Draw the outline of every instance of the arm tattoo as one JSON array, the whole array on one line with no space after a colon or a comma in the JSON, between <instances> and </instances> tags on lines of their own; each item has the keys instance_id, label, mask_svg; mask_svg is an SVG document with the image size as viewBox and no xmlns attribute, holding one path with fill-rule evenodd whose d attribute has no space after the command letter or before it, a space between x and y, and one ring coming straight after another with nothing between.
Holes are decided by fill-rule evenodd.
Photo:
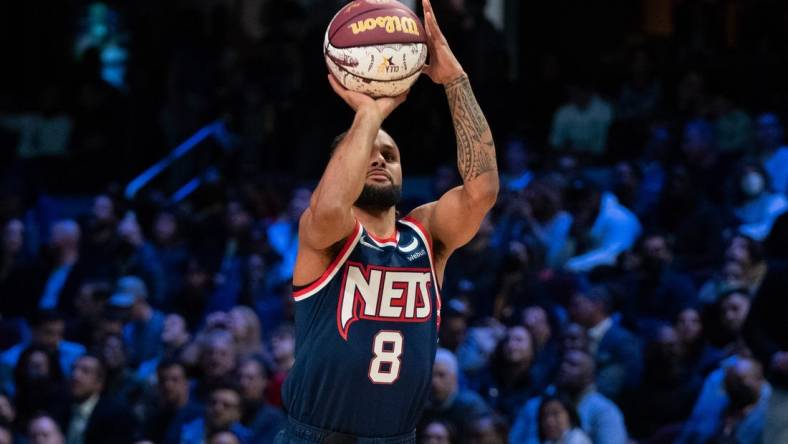
<instances>
[{"instance_id":1,"label":"arm tattoo","mask_svg":"<svg viewBox=\"0 0 788 444\"><path fill-rule=\"evenodd\" d=\"M458 169L465 183L486 172L497 170L494 145L492 135L488 124L473 93L467 76L464 75L444 86L446 91L453 120L457 142Z\"/></svg>"}]
</instances>

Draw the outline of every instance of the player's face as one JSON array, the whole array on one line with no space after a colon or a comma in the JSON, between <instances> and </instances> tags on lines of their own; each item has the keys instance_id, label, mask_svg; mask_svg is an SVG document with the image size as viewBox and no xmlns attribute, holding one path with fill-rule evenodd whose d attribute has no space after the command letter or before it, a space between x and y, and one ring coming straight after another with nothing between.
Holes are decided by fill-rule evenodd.
<instances>
[{"instance_id":1,"label":"player's face","mask_svg":"<svg viewBox=\"0 0 788 444\"><path fill-rule=\"evenodd\" d=\"M370 185L383 187L392 185L397 186L401 186L402 182L402 174L399 149L391 136L380 129L375 139L367 171L366 184Z\"/></svg>"}]
</instances>

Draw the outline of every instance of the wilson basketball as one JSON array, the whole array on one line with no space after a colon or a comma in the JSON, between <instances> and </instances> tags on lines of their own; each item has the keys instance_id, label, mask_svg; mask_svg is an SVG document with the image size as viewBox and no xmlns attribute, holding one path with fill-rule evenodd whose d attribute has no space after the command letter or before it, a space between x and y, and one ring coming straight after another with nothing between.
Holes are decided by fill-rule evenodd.
<instances>
[{"instance_id":1,"label":"wilson basketball","mask_svg":"<svg viewBox=\"0 0 788 444\"><path fill-rule=\"evenodd\" d=\"M395 0L354 0L345 6L334 16L326 32L324 42L324 53L327 66L335 78L346 88L376 97L398 95L406 91L417 79L426 60L427 55L426 36L423 25L418 17L406 6Z\"/></svg>"}]
</instances>

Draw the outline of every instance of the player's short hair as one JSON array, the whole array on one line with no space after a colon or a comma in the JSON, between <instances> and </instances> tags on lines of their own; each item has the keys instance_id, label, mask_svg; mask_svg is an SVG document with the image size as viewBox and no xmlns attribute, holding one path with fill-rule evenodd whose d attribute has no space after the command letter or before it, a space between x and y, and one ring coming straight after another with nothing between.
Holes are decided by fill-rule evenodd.
<instances>
[{"instance_id":1,"label":"player's short hair","mask_svg":"<svg viewBox=\"0 0 788 444\"><path fill-rule=\"evenodd\" d=\"M447 365L450 370L456 375L458 372L458 362L456 356L450 350L443 348L439 348L436 353L435 361L436 363L441 362Z\"/></svg>"}]
</instances>

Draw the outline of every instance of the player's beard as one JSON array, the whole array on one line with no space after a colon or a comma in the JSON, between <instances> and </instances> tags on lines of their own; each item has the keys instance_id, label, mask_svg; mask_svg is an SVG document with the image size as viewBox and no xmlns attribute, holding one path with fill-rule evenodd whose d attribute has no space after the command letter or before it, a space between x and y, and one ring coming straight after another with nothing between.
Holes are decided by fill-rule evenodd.
<instances>
[{"instance_id":1,"label":"player's beard","mask_svg":"<svg viewBox=\"0 0 788 444\"><path fill-rule=\"evenodd\" d=\"M361 193L357 199L354 205L359 208L371 211L384 211L396 205L400 202L402 189L400 185L377 186L373 185L365 184Z\"/></svg>"}]
</instances>

